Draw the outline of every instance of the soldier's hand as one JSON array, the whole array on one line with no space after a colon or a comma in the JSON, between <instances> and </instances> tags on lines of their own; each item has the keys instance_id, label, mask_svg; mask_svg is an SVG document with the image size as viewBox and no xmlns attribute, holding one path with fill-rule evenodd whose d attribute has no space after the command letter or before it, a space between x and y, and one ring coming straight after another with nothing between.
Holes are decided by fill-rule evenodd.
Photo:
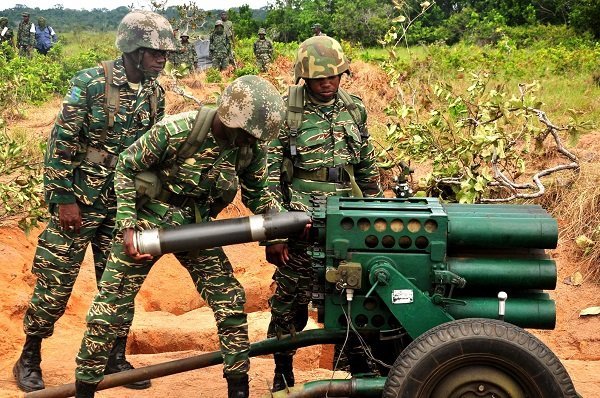
<instances>
[{"instance_id":1,"label":"soldier's hand","mask_svg":"<svg viewBox=\"0 0 600 398\"><path fill-rule=\"evenodd\" d=\"M149 254L140 254L134 244L134 236L135 230L132 228L127 228L123 230L123 238L124 242L125 254L133 259L137 262L140 262L146 260L151 260L153 257Z\"/></svg>"},{"instance_id":2,"label":"soldier's hand","mask_svg":"<svg viewBox=\"0 0 600 398\"><path fill-rule=\"evenodd\" d=\"M266 260L270 263L279 267L285 265L289 259L288 247L286 243L279 243L272 245L266 246L265 250L266 256Z\"/></svg>"},{"instance_id":3,"label":"soldier's hand","mask_svg":"<svg viewBox=\"0 0 600 398\"><path fill-rule=\"evenodd\" d=\"M82 222L80 209L77 203L72 203L70 204L59 204L58 213L59 211L59 222L61 229L67 232L73 232L79 234L80 232Z\"/></svg>"}]
</instances>

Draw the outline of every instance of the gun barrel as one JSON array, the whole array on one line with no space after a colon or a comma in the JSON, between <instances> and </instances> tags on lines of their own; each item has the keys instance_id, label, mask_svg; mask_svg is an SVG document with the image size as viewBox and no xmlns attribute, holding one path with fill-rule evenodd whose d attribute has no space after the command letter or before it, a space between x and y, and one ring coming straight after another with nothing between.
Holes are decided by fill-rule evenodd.
<instances>
[{"instance_id":1,"label":"gun barrel","mask_svg":"<svg viewBox=\"0 0 600 398\"><path fill-rule=\"evenodd\" d=\"M139 252L156 256L168 253L184 252L228 245L258 241L285 238L291 235L300 235L307 224L311 222L310 216L303 212L287 212L219 220L205 223L185 225L168 229L152 229L136 232L134 242Z\"/></svg>"}]
</instances>

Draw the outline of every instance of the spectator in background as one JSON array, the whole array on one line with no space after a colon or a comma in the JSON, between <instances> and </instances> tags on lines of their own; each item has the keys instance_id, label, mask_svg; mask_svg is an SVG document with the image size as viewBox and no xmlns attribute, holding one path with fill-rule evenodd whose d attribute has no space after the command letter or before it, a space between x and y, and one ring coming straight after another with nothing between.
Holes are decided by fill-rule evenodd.
<instances>
[{"instance_id":1,"label":"spectator in background","mask_svg":"<svg viewBox=\"0 0 600 398\"><path fill-rule=\"evenodd\" d=\"M228 55L228 62L235 66L235 63L233 50L235 41L234 34L234 30L232 21L228 20L228 15L226 11L222 11L220 15L220 19L223 23L224 33L230 43L230 47Z\"/></svg>"},{"instance_id":2,"label":"spectator in background","mask_svg":"<svg viewBox=\"0 0 600 398\"><path fill-rule=\"evenodd\" d=\"M30 15L27 11L22 14L23 20L18 24L17 39L17 44L19 51L19 56L30 56L34 44L36 28L35 28L34 24L29 21Z\"/></svg>"},{"instance_id":3,"label":"spectator in background","mask_svg":"<svg viewBox=\"0 0 600 398\"><path fill-rule=\"evenodd\" d=\"M314 37L315 36L327 36L321 31L322 27L321 24L317 23L314 23L312 27Z\"/></svg>"},{"instance_id":4,"label":"spectator in background","mask_svg":"<svg viewBox=\"0 0 600 398\"><path fill-rule=\"evenodd\" d=\"M50 49L57 40L57 36L55 32L51 26L47 25L46 21L44 17L39 17L37 26L35 28L35 44L34 46L40 54L46 55Z\"/></svg>"},{"instance_id":5,"label":"spectator in background","mask_svg":"<svg viewBox=\"0 0 600 398\"><path fill-rule=\"evenodd\" d=\"M257 66L261 72L267 72L269 63L272 61L273 53L273 46L271 41L265 38L266 32L264 28L260 28L258 32L259 39L255 42L253 46L254 54L256 58Z\"/></svg>"},{"instance_id":6,"label":"spectator in background","mask_svg":"<svg viewBox=\"0 0 600 398\"><path fill-rule=\"evenodd\" d=\"M8 42L12 47L13 45L13 34L12 30L8 25L8 18L4 17L0 17L0 44L6 42Z\"/></svg>"},{"instance_id":7,"label":"spectator in background","mask_svg":"<svg viewBox=\"0 0 600 398\"><path fill-rule=\"evenodd\" d=\"M227 68L229 61L229 55L231 51L231 43L225 34L223 21L217 20L215 23L214 31L210 34L210 41L209 52L213 67L221 71Z\"/></svg>"}]
</instances>

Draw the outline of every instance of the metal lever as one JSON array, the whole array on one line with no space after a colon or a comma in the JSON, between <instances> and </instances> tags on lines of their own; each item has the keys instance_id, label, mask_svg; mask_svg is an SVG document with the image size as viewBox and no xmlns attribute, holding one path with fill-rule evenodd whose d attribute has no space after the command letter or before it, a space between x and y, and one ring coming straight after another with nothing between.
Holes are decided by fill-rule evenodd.
<instances>
[{"instance_id":1,"label":"metal lever","mask_svg":"<svg viewBox=\"0 0 600 398\"><path fill-rule=\"evenodd\" d=\"M498 314L499 320L504 321L506 306L506 301L508 296L506 292L502 291L501 290L498 294Z\"/></svg>"}]
</instances>

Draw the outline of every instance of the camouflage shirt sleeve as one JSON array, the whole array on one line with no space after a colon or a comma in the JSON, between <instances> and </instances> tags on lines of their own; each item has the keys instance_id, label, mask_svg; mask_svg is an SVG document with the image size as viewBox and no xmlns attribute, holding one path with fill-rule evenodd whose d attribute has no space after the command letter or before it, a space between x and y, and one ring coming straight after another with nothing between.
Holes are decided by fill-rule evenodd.
<instances>
[{"instance_id":1,"label":"camouflage shirt sleeve","mask_svg":"<svg viewBox=\"0 0 600 398\"><path fill-rule=\"evenodd\" d=\"M267 185L268 189L279 203L284 203L283 196L281 190L281 184L280 180L281 174L281 168L283 160L284 147L283 140L287 135L287 128L283 127L280 131L278 137L273 140L269 143L267 159L268 169L268 180Z\"/></svg>"},{"instance_id":2,"label":"camouflage shirt sleeve","mask_svg":"<svg viewBox=\"0 0 600 398\"><path fill-rule=\"evenodd\" d=\"M63 101L62 109L59 113L49 138L45 159L45 184L46 196L50 203L75 203L76 199L73 190L73 158L80 147L78 134L87 116L88 111L87 90L87 81L83 79L80 74L71 79L70 88Z\"/></svg>"},{"instance_id":3,"label":"camouflage shirt sleeve","mask_svg":"<svg viewBox=\"0 0 600 398\"><path fill-rule=\"evenodd\" d=\"M266 145L260 145L257 143L253 149L253 159L249 166L242 170L239 176L242 190L242 202L255 214L260 214L264 213L268 210L285 211L280 202L270 189L266 189L268 184L267 171L267 149Z\"/></svg>"}]
</instances>

